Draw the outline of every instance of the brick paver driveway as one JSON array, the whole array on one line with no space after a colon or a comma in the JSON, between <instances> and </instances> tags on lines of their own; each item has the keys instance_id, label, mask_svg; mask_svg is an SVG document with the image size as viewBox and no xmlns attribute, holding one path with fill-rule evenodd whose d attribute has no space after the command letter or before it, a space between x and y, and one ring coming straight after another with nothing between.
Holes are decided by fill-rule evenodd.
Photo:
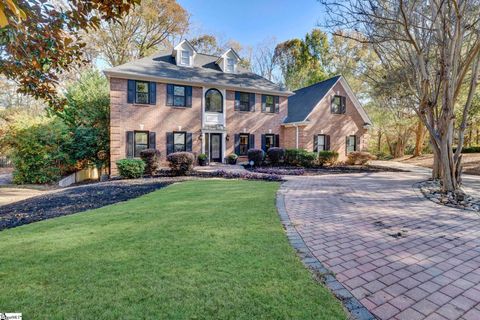
<instances>
[{"instance_id":1,"label":"brick paver driveway","mask_svg":"<svg viewBox=\"0 0 480 320\"><path fill-rule=\"evenodd\" d=\"M288 215L314 255L331 270L342 284L373 313L381 319L480 319L480 215L471 212L440 206L423 198L411 185L423 178L417 173L388 173L347 174L305 177L289 177L280 190L285 195L285 204Z\"/></svg>"}]
</instances>

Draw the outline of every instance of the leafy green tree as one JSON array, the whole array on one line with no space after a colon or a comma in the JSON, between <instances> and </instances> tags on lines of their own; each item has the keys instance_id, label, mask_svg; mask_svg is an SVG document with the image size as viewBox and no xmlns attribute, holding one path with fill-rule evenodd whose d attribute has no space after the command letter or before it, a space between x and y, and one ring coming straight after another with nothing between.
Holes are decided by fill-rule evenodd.
<instances>
[{"instance_id":1,"label":"leafy green tree","mask_svg":"<svg viewBox=\"0 0 480 320\"><path fill-rule=\"evenodd\" d=\"M306 35L304 39L294 39L288 40L277 45L275 49L275 61L279 64L285 84L288 89L293 90L307 86L326 79L330 75L328 70L329 60L329 44L327 34L318 29L315 29Z\"/></svg>"},{"instance_id":2,"label":"leafy green tree","mask_svg":"<svg viewBox=\"0 0 480 320\"><path fill-rule=\"evenodd\" d=\"M55 115L62 119L71 132L73 139L73 143L71 147L71 154L72 158L79 162L79 166L83 167L88 164L92 163L99 167L108 163L109 137L109 92L107 79L96 70L91 70L83 74L78 81L67 88L66 97L67 103L63 110L55 112Z\"/></svg>"}]
</instances>

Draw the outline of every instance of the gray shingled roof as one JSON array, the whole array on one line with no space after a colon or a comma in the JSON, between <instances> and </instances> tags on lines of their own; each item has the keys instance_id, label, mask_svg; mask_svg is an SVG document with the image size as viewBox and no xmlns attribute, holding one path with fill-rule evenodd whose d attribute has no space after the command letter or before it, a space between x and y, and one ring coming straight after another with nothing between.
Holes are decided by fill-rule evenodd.
<instances>
[{"instance_id":1,"label":"gray shingled roof","mask_svg":"<svg viewBox=\"0 0 480 320\"><path fill-rule=\"evenodd\" d=\"M134 77L136 76L143 77L141 76L197 83L205 83L229 87L243 88L253 90L291 94L279 85L251 72L245 70L240 67L237 73L224 73L215 62L219 57L198 53L196 54L193 67L177 66L171 51L163 51L151 56L105 70L106 75L117 76L121 75Z\"/></svg>"},{"instance_id":2,"label":"gray shingled roof","mask_svg":"<svg viewBox=\"0 0 480 320\"><path fill-rule=\"evenodd\" d=\"M341 77L340 75L328 79L304 88L294 91L295 95L288 97L288 115L284 122L285 123L291 123L305 121L307 117L319 102L337 82Z\"/></svg>"}]
</instances>

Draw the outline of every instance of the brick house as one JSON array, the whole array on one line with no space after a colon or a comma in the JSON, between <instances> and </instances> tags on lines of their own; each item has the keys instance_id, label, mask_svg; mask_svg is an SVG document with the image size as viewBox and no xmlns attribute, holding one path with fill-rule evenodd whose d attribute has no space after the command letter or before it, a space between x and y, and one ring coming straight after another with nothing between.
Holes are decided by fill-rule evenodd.
<instances>
[{"instance_id":1,"label":"brick house","mask_svg":"<svg viewBox=\"0 0 480 320\"><path fill-rule=\"evenodd\" d=\"M158 148L163 159L170 153L178 151L189 151L196 154L205 153L211 162L222 162L228 154L235 153L244 158L249 148L261 148L265 150L274 146L312 150L338 150L342 157L349 151L363 148L368 125L370 120L342 77L336 77L294 92L290 92L260 76L243 69L238 55L232 48L219 57L198 53L188 41L184 40L172 50L167 51L119 66L104 71L110 82L110 139L111 175L117 175L116 160L129 157L138 157L141 150L148 148Z\"/></svg>"}]
</instances>

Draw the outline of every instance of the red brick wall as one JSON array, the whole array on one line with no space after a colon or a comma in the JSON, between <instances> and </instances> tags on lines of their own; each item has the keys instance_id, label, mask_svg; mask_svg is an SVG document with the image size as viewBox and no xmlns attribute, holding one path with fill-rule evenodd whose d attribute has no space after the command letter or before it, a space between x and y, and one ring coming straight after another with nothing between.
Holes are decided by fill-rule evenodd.
<instances>
[{"instance_id":1,"label":"red brick wall","mask_svg":"<svg viewBox=\"0 0 480 320\"><path fill-rule=\"evenodd\" d=\"M336 150L339 154L339 160L342 161L346 158L345 148L346 150L346 136L351 135L355 135L360 139L360 143L356 145L359 151L367 147L366 140L366 136L367 130L363 129L364 122L360 115L354 106L351 100L340 82L338 82L329 92L327 96L317 106L314 113L309 117L310 123L303 129L304 141L300 146L309 151L313 151L313 136L317 134L325 134L330 135L330 140L331 150ZM332 114L330 110L332 96L338 94L347 97L346 102L346 114Z\"/></svg>"},{"instance_id":2,"label":"red brick wall","mask_svg":"<svg viewBox=\"0 0 480 320\"><path fill-rule=\"evenodd\" d=\"M196 153L201 153L201 142L199 138L201 131L201 112L203 91L201 87L193 87L192 94L192 108L174 108L166 105L166 84L157 82L156 105L139 105L127 103L127 79L110 78L110 94L111 102L110 125L111 175L117 175L117 170L115 161L126 157L126 131L145 130L156 132L156 147L161 153L163 160L166 155L166 133L179 130L178 126L181 126L181 131L193 132L192 151Z\"/></svg>"}]
</instances>

